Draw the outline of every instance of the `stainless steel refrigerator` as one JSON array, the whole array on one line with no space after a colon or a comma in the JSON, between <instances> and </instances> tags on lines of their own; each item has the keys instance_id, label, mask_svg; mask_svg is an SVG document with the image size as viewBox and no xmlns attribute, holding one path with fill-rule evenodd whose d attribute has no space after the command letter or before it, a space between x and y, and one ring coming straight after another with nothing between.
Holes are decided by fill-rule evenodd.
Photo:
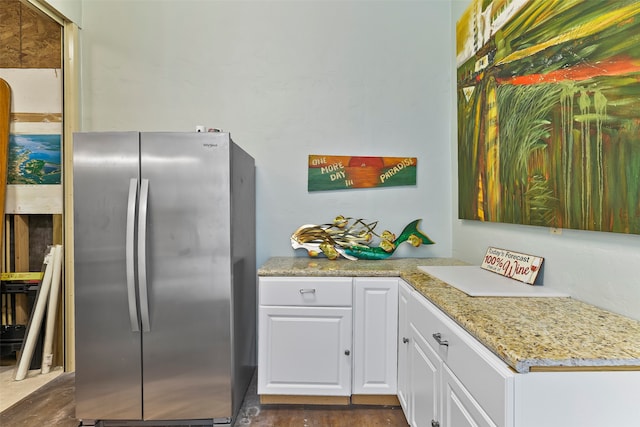
<instances>
[{"instance_id":1,"label":"stainless steel refrigerator","mask_svg":"<svg viewBox=\"0 0 640 427\"><path fill-rule=\"evenodd\" d=\"M76 416L86 425L143 425L145 420L155 424L229 424L238 411L255 367L256 281L255 248L255 160L234 143L228 133L166 133L108 132L74 134L73 163L75 323L76 345Z\"/></svg>"}]
</instances>

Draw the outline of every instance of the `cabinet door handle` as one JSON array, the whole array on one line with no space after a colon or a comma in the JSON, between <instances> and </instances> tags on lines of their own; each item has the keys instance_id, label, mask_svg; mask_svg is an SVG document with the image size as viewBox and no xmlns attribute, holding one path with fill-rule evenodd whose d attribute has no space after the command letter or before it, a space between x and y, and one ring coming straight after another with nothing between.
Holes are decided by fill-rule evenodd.
<instances>
[{"instance_id":1,"label":"cabinet door handle","mask_svg":"<svg viewBox=\"0 0 640 427\"><path fill-rule=\"evenodd\" d=\"M345 350L344 354L348 356L350 355L350 350Z\"/></svg>"},{"instance_id":2,"label":"cabinet door handle","mask_svg":"<svg viewBox=\"0 0 640 427\"><path fill-rule=\"evenodd\" d=\"M299 290L300 294L311 293L311 294L315 294L316 290L317 289L301 289Z\"/></svg>"},{"instance_id":3,"label":"cabinet door handle","mask_svg":"<svg viewBox=\"0 0 640 427\"><path fill-rule=\"evenodd\" d=\"M409 342L409 338L405 337L403 337L402 340L402 342L406 344L407 343Z\"/></svg>"},{"instance_id":4,"label":"cabinet door handle","mask_svg":"<svg viewBox=\"0 0 640 427\"><path fill-rule=\"evenodd\" d=\"M438 421L432 420L431 422L431 426L434 427L440 427L440 423Z\"/></svg>"},{"instance_id":5,"label":"cabinet door handle","mask_svg":"<svg viewBox=\"0 0 640 427\"><path fill-rule=\"evenodd\" d=\"M448 346L449 344L447 340L443 340L441 336L441 333L436 333L432 334L433 337L439 345Z\"/></svg>"}]
</instances>

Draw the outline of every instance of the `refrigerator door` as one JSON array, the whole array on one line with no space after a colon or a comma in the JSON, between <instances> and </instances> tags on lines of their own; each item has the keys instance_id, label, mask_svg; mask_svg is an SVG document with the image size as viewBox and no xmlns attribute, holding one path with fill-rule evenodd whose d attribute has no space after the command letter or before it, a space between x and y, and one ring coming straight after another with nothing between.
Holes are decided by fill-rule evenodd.
<instances>
[{"instance_id":1,"label":"refrigerator door","mask_svg":"<svg viewBox=\"0 0 640 427\"><path fill-rule=\"evenodd\" d=\"M149 316L149 331L143 333L143 401L144 420L226 418L232 416L231 399L230 300L231 265L230 254L229 134L223 133L141 133L141 178L148 181L148 193L145 242L139 240L138 245L146 244L145 259L139 261L138 267L145 269L148 301L140 300L141 306L148 304Z\"/></svg>"},{"instance_id":2,"label":"refrigerator door","mask_svg":"<svg viewBox=\"0 0 640 427\"><path fill-rule=\"evenodd\" d=\"M134 260L126 261L126 254L133 255L132 244L135 207L139 166L139 134L135 132L120 133L75 133L74 138L73 167L74 179L74 250L76 338L76 386L76 417L82 419L140 419L142 415L141 364L141 337L133 285Z\"/></svg>"}]
</instances>

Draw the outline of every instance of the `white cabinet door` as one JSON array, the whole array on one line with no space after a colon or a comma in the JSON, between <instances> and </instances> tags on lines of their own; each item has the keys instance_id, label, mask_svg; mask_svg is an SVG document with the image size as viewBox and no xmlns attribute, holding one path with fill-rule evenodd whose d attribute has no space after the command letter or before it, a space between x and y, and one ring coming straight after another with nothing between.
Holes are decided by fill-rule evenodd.
<instances>
[{"instance_id":1,"label":"white cabinet door","mask_svg":"<svg viewBox=\"0 0 640 427\"><path fill-rule=\"evenodd\" d=\"M351 394L352 309L348 307L302 307L260 306L259 311L260 322L259 331L259 351L258 394L347 396Z\"/></svg>"},{"instance_id":2,"label":"white cabinet door","mask_svg":"<svg viewBox=\"0 0 640 427\"><path fill-rule=\"evenodd\" d=\"M443 364L442 374L443 388L443 413L441 427L496 427L496 425L483 410L480 406L445 364Z\"/></svg>"},{"instance_id":3,"label":"white cabinet door","mask_svg":"<svg viewBox=\"0 0 640 427\"><path fill-rule=\"evenodd\" d=\"M397 324L398 302L398 278L355 278L353 286L354 292L354 330L353 334L354 346L353 381L352 394L397 395Z\"/></svg>"},{"instance_id":4,"label":"white cabinet door","mask_svg":"<svg viewBox=\"0 0 640 427\"><path fill-rule=\"evenodd\" d=\"M416 329L436 351L443 362L453 373L469 394L481 406L484 413L488 414L491 420L502 427L510 427L513 419L513 379L514 373L505 364L434 305L416 292L410 302L410 317Z\"/></svg>"},{"instance_id":5,"label":"white cabinet door","mask_svg":"<svg viewBox=\"0 0 640 427\"><path fill-rule=\"evenodd\" d=\"M442 361L434 350L412 324L411 326L410 349L410 368L409 372L410 380L410 410L408 418L411 426L418 427L437 425L441 414L440 386Z\"/></svg>"},{"instance_id":6,"label":"white cabinet door","mask_svg":"<svg viewBox=\"0 0 640 427\"><path fill-rule=\"evenodd\" d=\"M410 382L409 367L410 332L408 313L408 306L412 291L412 288L402 280L400 280L398 291L398 364L397 373L397 395L402 408L405 414L410 414L409 403Z\"/></svg>"}]
</instances>

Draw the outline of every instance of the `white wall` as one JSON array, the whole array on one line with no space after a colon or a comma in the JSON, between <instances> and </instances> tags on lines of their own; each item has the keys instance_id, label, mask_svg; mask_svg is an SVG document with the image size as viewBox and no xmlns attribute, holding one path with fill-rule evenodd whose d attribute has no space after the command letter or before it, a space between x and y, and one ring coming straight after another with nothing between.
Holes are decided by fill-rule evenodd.
<instances>
[{"instance_id":1,"label":"white wall","mask_svg":"<svg viewBox=\"0 0 640 427\"><path fill-rule=\"evenodd\" d=\"M545 256L544 285L567 291L576 298L640 319L640 236L565 230L559 237L542 228L457 220L457 190L454 25L467 4L466 0L418 1L162 1L93 0L83 3L82 58L82 130L192 130L198 123L231 131L235 140L255 157L257 166L257 240L259 265L271 256L304 255L290 248L289 236L300 224L329 222L337 213L381 221L379 226L398 233L405 224L416 218L423 218L423 229L437 244L417 249L401 247L396 256L454 256L477 265L489 245ZM416 187L307 193L306 159L309 154L418 156L418 183Z\"/></svg>"},{"instance_id":2,"label":"white wall","mask_svg":"<svg viewBox=\"0 0 640 427\"><path fill-rule=\"evenodd\" d=\"M82 9L82 0L28 0L32 3L39 3L37 2L48 4L63 15L65 17L76 24L81 27L82 25L81 19Z\"/></svg>"},{"instance_id":3,"label":"white wall","mask_svg":"<svg viewBox=\"0 0 640 427\"><path fill-rule=\"evenodd\" d=\"M544 285L567 292L575 298L640 320L640 236L610 233L563 230L561 235L552 235L549 228L490 223L453 219L453 256L474 264L480 264L488 246L500 247L545 257L543 275ZM452 103L452 181L454 191L452 215L456 219L458 210L457 193L457 137L455 131L456 103ZM452 12L451 43L455 40L455 24L469 3L462 0L452 0ZM451 44L450 62L455 70L455 45Z\"/></svg>"},{"instance_id":4,"label":"white wall","mask_svg":"<svg viewBox=\"0 0 640 427\"><path fill-rule=\"evenodd\" d=\"M270 256L307 256L290 248L290 234L301 224L329 222L338 214L379 221L378 233L388 229L398 234L412 219L423 218L422 228L437 244L416 249L405 243L394 256L451 256L450 113L451 109L450 26L450 4L446 1L170 1L156 0L138 1L94 0L83 3L82 57L82 131L149 130L191 131L200 124L231 131L234 140L257 159L257 260L260 265ZM307 160L309 154L384 156L409 156L418 158L417 186L307 193Z\"/></svg>"}]
</instances>

